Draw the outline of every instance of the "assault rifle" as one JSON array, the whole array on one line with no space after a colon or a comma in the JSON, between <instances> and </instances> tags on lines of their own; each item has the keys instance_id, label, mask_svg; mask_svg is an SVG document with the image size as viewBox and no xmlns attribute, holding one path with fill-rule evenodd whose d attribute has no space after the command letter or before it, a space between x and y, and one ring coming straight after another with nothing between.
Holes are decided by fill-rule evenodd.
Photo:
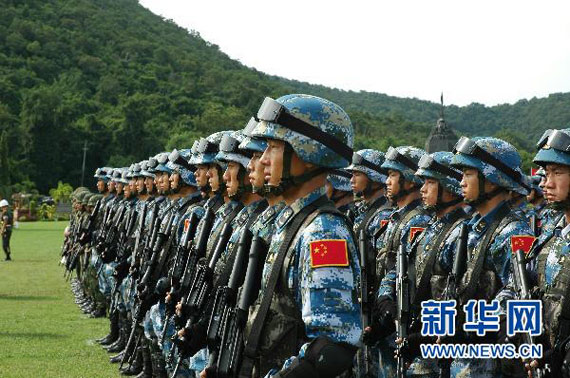
<instances>
[{"instance_id":1,"label":"assault rifle","mask_svg":"<svg viewBox=\"0 0 570 378\"><path fill-rule=\"evenodd\" d=\"M219 236L214 250L210 257L208 264L201 264L197 270L189 293L185 300L187 304L183 309L186 319L185 328L188 329L196 322L203 313L210 295L213 287L214 269L219 258L225 249L230 237L232 233L231 221L226 221L224 224ZM173 376L176 376L182 360L188 356L183 345L187 342L186 337L179 337L175 334L173 341L172 353L174 353L177 345L179 350L179 358Z\"/></svg>"},{"instance_id":2,"label":"assault rifle","mask_svg":"<svg viewBox=\"0 0 570 378\"><path fill-rule=\"evenodd\" d=\"M242 359L244 344L243 336L247 321L249 309L250 305L254 303L257 298L261 285L261 277L266 256L269 248L261 237L255 236L251 242L251 246L249 250L249 259L243 285L242 291L237 306L229 309L221 328L221 337L218 356L216 363L217 367L217 373L219 378L226 378L237 377Z\"/></svg>"},{"instance_id":3,"label":"assault rifle","mask_svg":"<svg viewBox=\"0 0 570 378\"><path fill-rule=\"evenodd\" d=\"M370 277L374 277L374 268L370 265L368 242L365 227L361 227L358 236L358 245L360 254L361 276L361 297L362 319L362 329L366 329L370 325L372 317L372 305L370 298L374 291L374 286ZM370 353L368 345L364 344L363 351L363 374L367 377L371 376L371 372Z\"/></svg>"},{"instance_id":4,"label":"assault rifle","mask_svg":"<svg viewBox=\"0 0 570 378\"><path fill-rule=\"evenodd\" d=\"M102 205L102 198L97 203L95 207L90 215L88 223L86 229L82 231L82 233L79 239L79 243L82 245L85 245L91 241L91 237L94 230L97 217Z\"/></svg>"},{"instance_id":5,"label":"assault rifle","mask_svg":"<svg viewBox=\"0 0 570 378\"><path fill-rule=\"evenodd\" d=\"M538 225L538 221L537 216L538 215L534 214L529 218L529 224L534 236L538 237L540 233L540 228Z\"/></svg>"},{"instance_id":6,"label":"assault rifle","mask_svg":"<svg viewBox=\"0 0 570 378\"><path fill-rule=\"evenodd\" d=\"M456 246L456 252L451 273L448 275L446 287L443 296L443 300L455 300L458 304L459 298L458 285L466 270L467 263L468 241L468 227L466 223L461 223L460 230ZM450 374L451 360L447 359L441 359L438 361L439 369L439 378L449 378Z\"/></svg>"},{"instance_id":7,"label":"assault rifle","mask_svg":"<svg viewBox=\"0 0 570 378\"><path fill-rule=\"evenodd\" d=\"M528 300L532 299L531 291L529 286L526 268L526 260L524 251L519 249L514 252L515 258L513 262L514 266L513 269L515 288L520 300ZM524 332L521 335L524 344L532 345L536 344L535 338L528 332ZM543 378L543 373L542 369L536 368L534 376L537 378Z\"/></svg>"},{"instance_id":8,"label":"assault rifle","mask_svg":"<svg viewBox=\"0 0 570 378\"><path fill-rule=\"evenodd\" d=\"M401 378L406 376L405 360L403 350L406 347L408 334L408 327L410 320L410 283L408 275L408 264L405 246L401 243L398 249L396 259L396 266L397 270L396 283L397 309L397 314L396 321L397 325L396 329L397 337L402 340L398 345L396 350L397 360L397 377Z\"/></svg>"},{"instance_id":9,"label":"assault rifle","mask_svg":"<svg viewBox=\"0 0 570 378\"><path fill-rule=\"evenodd\" d=\"M103 249L101 253L101 257L103 262L107 263L112 262L116 254L116 250L118 246L117 239L117 234L127 208L123 205L116 214L110 227L110 228L106 234L106 236L103 246L102 244Z\"/></svg>"}]
</instances>

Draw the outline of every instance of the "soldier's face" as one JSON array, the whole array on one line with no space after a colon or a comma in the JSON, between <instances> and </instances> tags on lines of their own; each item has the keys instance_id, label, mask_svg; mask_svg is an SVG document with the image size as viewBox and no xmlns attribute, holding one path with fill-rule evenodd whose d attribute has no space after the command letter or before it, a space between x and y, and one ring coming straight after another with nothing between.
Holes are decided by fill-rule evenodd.
<instances>
[{"instance_id":1,"label":"soldier's face","mask_svg":"<svg viewBox=\"0 0 570 378\"><path fill-rule=\"evenodd\" d=\"M570 190L570 167L557 164L546 165L545 196L549 202L559 202L568 199L568 195Z\"/></svg>"},{"instance_id":2,"label":"soldier's face","mask_svg":"<svg viewBox=\"0 0 570 378\"><path fill-rule=\"evenodd\" d=\"M247 169L249 173L248 177L249 181L252 186L260 188L264 185L265 181L264 176L264 167L261 161L262 152L254 152L253 156L248 164Z\"/></svg>"},{"instance_id":3,"label":"soldier's face","mask_svg":"<svg viewBox=\"0 0 570 378\"><path fill-rule=\"evenodd\" d=\"M366 188L369 182L369 179L367 175L361 172L356 171L352 171L352 176L350 180L352 190L354 193L358 193L363 192Z\"/></svg>"},{"instance_id":4,"label":"soldier's face","mask_svg":"<svg viewBox=\"0 0 570 378\"><path fill-rule=\"evenodd\" d=\"M104 192L106 188L106 185L104 181L102 180L98 180L97 183L97 188L100 193Z\"/></svg>"},{"instance_id":5,"label":"soldier's face","mask_svg":"<svg viewBox=\"0 0 570 378\"><path fill-rule=\"evenodd\" d=\"M285 142L274 140L268 140L268 145L261 157L260 160L264 168L264 179L267 184L274 186L278 186L281 182L283 165L283 161L285 146Z\"/></svg>"},{"instance_id":6,"label":"soldier's face","mask_svg":"<svg viewBox=\"0 0 570 378\"><path fill-rule=\"evenodd\" d=\"M154 189L154 178L150 177L146 177L144 180L146 188L148 193L152 193Z\"/></svg>"},{"instance_id":7,"label":"soldier's face","mask_svg":"<svg viewBox=\"0 0 570 378\"><path fill-rule=\"evenodd\" d=\"M115 190L115 182L111 181L109 181L107 185L108 187L109 192L114 192Z\"/></svg>"},{"instance_id":8,"label":"soldier's face","mask_svg":"<svg viewBox=\"0 0 570 378\"><path fill-rule=\"evenodd\" d=\"M176 172L171 174L169 179L170 185L170 189L171 187L174 191L175 190L179 189L180 181L180 174Z\"/></svg>"},{"instance_id":9,"label":"soldier's face","mask_svg":"<svg viewBox=\"0 0 570 378\"><path fill-rule=\"evenodd\" d=\"M437 200L439 187L439 183L436 179L426 178L420 190L420 191L424 205L429 206L434 206L437 204Z\"/></svg>"},{"instance_id":10,"label":"soldier's face","mask_svg":"<svg viewBox=\"0 0 570 378\"><path fill-rule=\"evenodd\" d=\"M472 201L476 200L479 196L479 182L478 171L475 169L463 169L463 174L462 179L460 184L461 186L463 196L466 201Z\"/></svg>"},{"instance_id":11,"label":"soldier's face","mask_svg":"<svg viewBox=\"0 0 570 378\"><path fill-rule=\"evenodd\" d=\"M122 194L123 192L124 184L122 183L117 183L116 186L116 190L117 194Z\"/></svg>"},{"instance_id":12,"label":"soldier's face","mask_svg":"<svg viewBox=\"0 0 570 378\"><path fill-rule=\"evenodd\" d=\"M197 170L196 168L195 174L196 182L199 187L203 187L207 185L208 183L208 176L207 178L208 166L206 165L197 165Z\"/></svg>"},{"instance_id":13,"label":"soldier's face","mask_svg":"<svg viewBox=\"0 0 570 378\"><path fill-rule=\"evenodd\" d=\"M234 195L238 192L239 186L239 180L238 176L240 168L240 164L233 162L229 162L226 171L224 172L223 179L227 187L227 191L230 196Z\"/></svg>"},{"instance_id":14,"label":"soldier's face","mask_svg":"<svg viewBox=\"0 0 570 378\"><path fill-rule=\"evenodd\" d=\"M131 193L134 193L137 189L137 181L134 179L133 179L129 181L129 189Z\"/></svg>"},{"instance_id":15,"label":"soldier's face","mask_svg":"<svg viewBox=\"0 0 570 378\"><path fill-rule=\"evenodd\" d=\"M395 170L389 170L388 177L386 183L387 196L391 197L395 196L399 193L400 189L400 172Z\"/></svg>"},{"instance_id":16,"label":"soldier's face","mask_svg":"<svg viewBox=\"0 0 570 378\"><path fill-rule=\"evenodd\" d=\"M169 173L163 172L161 176L161 188L163 193L169 192L170 188Z\"/></svg>"},{"instance_id":17,"label":"soldier's face","mask_svg":"<svg viewBox=\"0 0 570 378\"><path fill-rule=\"evenodd\" d=\"M138 192L141 193L142 193L145 186L145 178L143 177L138 177L136 181L136 187Z\"/></svg>"},{"instance_id":18,"label":"soldier's face","mask_svg":"<svg viewBox=\"0 0 570 378\"><path fill-rule=\"evenodd\" d=\"M125 185L123 186L124 196L128 198L131 194L131 190L130 185Z\"/></svg>"},{"instance_id":19,"label":"soldier's face","mask_svg":"<svg viewBox=\"0 0 570 378\"><path fill-rule=\"evenodd\" d=\"M218 170L218 166L214 164L211 164L208 169L207 173L208 181L210 186L214 192L219 190L220 186Z\"/></svg>"}]
</instances>

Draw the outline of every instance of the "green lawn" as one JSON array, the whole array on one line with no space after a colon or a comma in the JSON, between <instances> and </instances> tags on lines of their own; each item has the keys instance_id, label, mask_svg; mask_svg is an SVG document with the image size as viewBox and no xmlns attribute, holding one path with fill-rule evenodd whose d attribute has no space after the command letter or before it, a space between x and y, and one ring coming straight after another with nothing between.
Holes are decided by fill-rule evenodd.
<instances>
[{"instance_id":1,"label":"green lawn","mask_svg":"<svg viewBox=\"0 0 570 378\"><path fill-rule=\"evenodd\" d=\"M68 282L63 279L63 268L58 265L63 234L67 222L37 222L35 223L20 223L20 228L14 231L12 238L12 262L4 262L2 252L0 264L0 377L118 377L117 367L108 363L108 354L93 340L106 334L108 329L108 319L90 319L81 312L76 305Z\"/></svg>"}]
</instances>

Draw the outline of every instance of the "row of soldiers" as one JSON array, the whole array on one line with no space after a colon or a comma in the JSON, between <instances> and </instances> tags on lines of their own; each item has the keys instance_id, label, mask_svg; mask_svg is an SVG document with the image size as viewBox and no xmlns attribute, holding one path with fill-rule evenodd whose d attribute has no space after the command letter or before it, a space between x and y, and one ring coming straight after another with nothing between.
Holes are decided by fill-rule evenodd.
<instances>
[{"instance_id":1,"label":"row of soldiers","mask_svg":"<svg viewBox=\"0 0 570 378\"><path fill-rule=\"evenodd\" d=\"M242 130L218 132L194 142L192 148L162 153L126 168L99 168L96 173L98 195L79 188L74 194L74 214L66 236L62 261L69 273L78 273L72 284L80 308L94 316L110 316L110 334L98 341L113 353L122 374L144 377L230 377L441 376L484 377L570 374L566 350L570 331L568 233L570 210L570 130L548 130L539 141L535 163L543 168L538 176L528 177L521 170L521 156L511 144L493 137L461 138L452 152L428 153L412 146L391 147L384 153L370 148L353 152L353 128L346 111L328 100L308 95L286 95L276 100L266 97L255 117ZM420 357L421 344L523 343L523 338L506 334L505 306L509 299L541 299L544 325L542 336L531 341L544 346L544 357L530 362L517 359L426 359ZM462 306L472 299L500 301L500 330L480 335L462 331L465 319L458 315L455 335L445 338L422 335L421 304L431 300L451 300Z\"/></svg>"}]
</instances>

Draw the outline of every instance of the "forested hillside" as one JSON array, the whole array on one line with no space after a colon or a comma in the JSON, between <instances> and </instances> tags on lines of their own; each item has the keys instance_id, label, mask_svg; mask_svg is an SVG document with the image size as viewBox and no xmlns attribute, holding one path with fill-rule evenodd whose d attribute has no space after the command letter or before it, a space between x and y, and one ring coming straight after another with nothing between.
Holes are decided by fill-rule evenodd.
<instances>
[{"instance_id":1,"label":"forested hillside","mask_svg":"<svg viewBox=\"0 0 570 378\"><path fill-rule=\"evenodd\" d=\"M91 176L95 168L104 164L123 166L167 148L189 147L195 138L219 130L242 127L266 96L277 97L286 93L299 92L319 95L337 102L349 112L357 133L357 147L369 146L384 149L393 144L413 144L421 146L438 116L439 105L426 101L398 98L376 93L343 91L266 75L233 60L199 36L153 14L133 0L0 0L0 182L0 189L6 194L13 184L30 181L43 193L61 180L79 185L83 142L88 141L87 176ZM446 107L447 122L462 133L470 134L501 135L527 151L525 157L528 165L534 139L547 127L561 127L570 123L570 94L556 94L545 98L492 107L475 104L464 107Z\"/></svg>"}]
</instances>

